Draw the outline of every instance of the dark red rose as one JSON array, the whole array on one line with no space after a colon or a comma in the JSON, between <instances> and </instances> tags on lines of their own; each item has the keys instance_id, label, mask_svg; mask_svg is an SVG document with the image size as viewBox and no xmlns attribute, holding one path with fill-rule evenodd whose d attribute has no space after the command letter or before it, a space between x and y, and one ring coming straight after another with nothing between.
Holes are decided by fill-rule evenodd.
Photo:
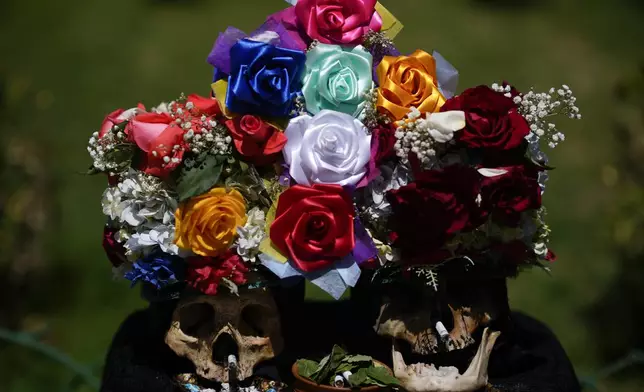
<instances>
[{"instance_id":1,"label":"dark red rose","mask_svg":"<svg viewBox=\"0 0 644 392\"><path fill-rule=\"evenodd\" d=\"M433 170L417 173L415 181L398 189L388 192L387 198L392 208L392 215L389 221L390 228L393 234L394 246L399 247L403 253L402 257L408 262L423 255L427 255L443 246L450 236L457 233L472 230L481 224L482 216L476 200L480 187L480 176L476 170L467 166L453 165L441 170ZM420 262L428 261L421 257Z\"/></svg>"},{"instance_id":2,"label":"dark red rose","mask_svg":"<svg viewBox=\"0 0 644 392\"><path fill-rule=\"evenodd\" d=\"M485 85L463 91L461 95L451 98L442 106L441 111L459 110L464 111L466 120L466 127L455 134L457 142L470 148L479 148L501 150L507 150L519 147L530 131L528 123L522 115L518 113L517 108L512 99L494 91Z\"/></svg>"},{"instance_id":3,"label":"dark red rose","mask_svg":"<svg viewBox=\"0 0 644 392\"><path fill-rule=\"evenodd\" d=\"M387 125L381 125L377 128L373 129L372 134L372 150L371 159L378 165L384 161L395 156L394 146L397 140L395 136L396 126L392 124Z\"/></svg>"},{"instance_id":4,"label":"dark red rose","mask_svg":"<svg viewBox=\"0 0 644 392\"><path fill-rule=\"evenodd\" d=\"M291 259L300 270L307 272L315 271L331 266L334 262L347 255L352 251L355 245L354 224L353 220L355 215L353 203L349 195L338 185L315 184L311 187L296 185L283 192L279 197L275 219L271 225L270 232L271 241L280 251Z\"/></svg>"},{"instance_id":5,"label":"dark red rose","mask_svg":"<svg viewBox=\"0 0 644 392\"><path fill-rule=\"evenodd\" d=\"M283 133L274 127L264 121L259 117L252 115L246 115L225 121L230 132L237 150L241 155L247 158L254 163L260 165L270 163L276 159L286 143L287 139Z\"/></svg>"},{"instance_id":6,"label":"dark red rose","mask_svg":"<svg viewBox=\"0 0 644 392\"><path fill-rule=\"evenodd\" d=\"M548 250L547 254L546 255L545 260L549 262L554 262L557 260L557 256L552 250Z\"/></svg>"},{"instance_id":7,"label":"dark red rose","mask_svg":"<svg viewBox=\"0 0 644 392\"><path fill-rule=\"evenodd\" d=\"M186 280L188 285L201 292L207 295L215 295L222 280L225 278L238 285L246 283L247 281L246 275L249 271L249 269L239 255L230 251L218 257L195 257L187 259L188 265Z\"/></svg>"},{"instance_id":8,"label":"dark red rose","mask_svg":"<svg viewBox=\"0 0 644 392\"><path fill-rule=\"evenodd\" d=\"M102 244L108 258L114 267L118 267L127 261L125 254L126 250L122 244L116 241L115 234L119 231L110 227L105 227L103 235L103 240Z\"/></svg>"},{"instance_id":9,"label":"dark red rose","mask_svg":"<svg viewBox=\"0 0 644 392\"><path fill-rule=\"evenodd\" d=\"M483 178L481 190L481 207L486 214L491 214L492 218L499 221L508 226L515 227L520 223L520 214L525 211L537 209L541 207L541 190L538 183L538 170L523 166L499 167L507 173L501 175Z\"/></svg>"}]
</instances>

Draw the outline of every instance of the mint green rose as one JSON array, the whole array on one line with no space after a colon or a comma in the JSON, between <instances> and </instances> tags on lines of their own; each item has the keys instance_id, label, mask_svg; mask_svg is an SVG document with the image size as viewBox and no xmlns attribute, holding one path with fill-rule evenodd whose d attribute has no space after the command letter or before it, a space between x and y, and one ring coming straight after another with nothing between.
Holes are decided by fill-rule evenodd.
<instances>
[{"instance_id":1,"label":"mint green rose","mask_svg":"<svg viewBox=\"0 0 644 392\"><path fill-rule=\"evenodd\" d=\"M373 88L372 73L372 55L361 46L344 48L336 45L319 44L307 53L305 77L302 92L306 102L306 107L309 112L314 115L325 109L345 113L358 118L365 105L365 93Z\"/></svg>"}]
</instances>

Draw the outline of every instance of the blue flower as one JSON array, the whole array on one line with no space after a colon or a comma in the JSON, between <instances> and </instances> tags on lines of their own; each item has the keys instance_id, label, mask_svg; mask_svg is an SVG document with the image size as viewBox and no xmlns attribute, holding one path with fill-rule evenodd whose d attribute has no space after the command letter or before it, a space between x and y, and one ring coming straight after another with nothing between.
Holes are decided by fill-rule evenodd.
<instances>
[{"instance_id":1,"label":"blue flower","mask_svg":"<svg viewBox=\"0 0 644 392\"><path fill-rule=\"evenodd\" d=\"M305 68L306 54L301 51L281 48L261 42L243 39L237 42L230 51L231 69L226 100L226 105L230 111L239 114L245 114L249 113L277 117L288 116L292 109L294 100L300 91L302 86L303 72Z\"/></svg>"},{"instance_id":2,"label":"blue flower","mask_svg":"<svg viewBox=\"0 0 644 392\"><path fill-rule=\"evenodd\" d=\"M179 273L182 260L178 257L158 252L136 261L131 270L125 274L125 278L132 282L132 287L139 281L145 282L153 285L158 289L160 289L174 283L178 282L177 274Z\"/></svg>"}]
</instances>

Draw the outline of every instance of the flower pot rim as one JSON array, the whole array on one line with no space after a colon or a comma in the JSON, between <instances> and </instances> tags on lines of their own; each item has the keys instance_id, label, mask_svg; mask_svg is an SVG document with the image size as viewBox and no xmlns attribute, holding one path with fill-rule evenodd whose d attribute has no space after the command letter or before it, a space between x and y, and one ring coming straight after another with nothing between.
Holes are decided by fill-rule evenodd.
<instances>
[{"instance_id":1,"label":"flower pot rim","mask_svg":"<svg viewBox=\"0 0 644 392\"><path fill-rule=\"evenodd\" d=\"M310 380L299 375L296 361L291 368L293 376L296 378L297 382L304 384L322 391L337 392L366 391L364 392L379 391L382 387L376 385L358 388L339 388L328 385L317 384ZM391 370L387 365L380 361L372 359L375 364L386 368L393 374Z\"/></svg>"}]
</instances>

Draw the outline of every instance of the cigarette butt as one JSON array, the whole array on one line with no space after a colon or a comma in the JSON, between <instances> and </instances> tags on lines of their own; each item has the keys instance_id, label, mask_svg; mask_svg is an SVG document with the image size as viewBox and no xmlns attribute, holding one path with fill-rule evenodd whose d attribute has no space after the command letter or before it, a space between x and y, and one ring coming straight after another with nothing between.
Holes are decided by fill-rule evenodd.
<instances>
[{"instance_id":1,"label":"cigarette butt","mask_svg":"<svg viewBox=\"0 0 644 392\"><path fill-rule=\"evenodd\" d=\"M334 381L333 386L337 388L342 388L346 385L345 384L343 376L339 375L336 375Z\"/></svg>"},{"instance_id":2,"label":"cigarette butt","mask_svg":"<svg viewBox=\"0 0 644 392\"><path fill-rule=\"evenodd\" d=\"M445 340L449 337L449 333L442 322L438 321L436 324L436 329L439 334L441 338L441 339Z\"/></svg>"}]
</instances>

